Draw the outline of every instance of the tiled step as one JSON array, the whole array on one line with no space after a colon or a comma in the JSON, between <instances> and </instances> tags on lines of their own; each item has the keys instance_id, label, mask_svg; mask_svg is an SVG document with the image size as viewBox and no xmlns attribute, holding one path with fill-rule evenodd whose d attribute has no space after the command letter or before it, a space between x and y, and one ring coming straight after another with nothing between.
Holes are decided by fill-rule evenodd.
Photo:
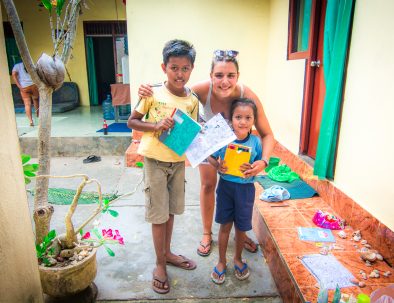
<instances>
[{"instance_id":1,"label":"tiled step","mask_svg":"<svg viewBox=\"0 0 394 303\"><path fill-rule=\"evenodd\" d=\"M319 192L320 196L307 199L291 200L286 201L289 207L271 207L272 204L259 200L259 196L263 190L261 186L256 184L256 197L253 218L253 229L262 247L264 255L272 273L278 289L284 302L317 302L318 289L316 279L300 261L300 257L309 254L319 254L321 248L313 242L301 241L298 236L297 227L316 227L311 219L318 209L332 213L351 222L355 221L340 215L333 207L332 200L337 201L343 200L338 190L332 190L336 196L331 196L331 200L327 200L327 192L330 185L326 184L324 188L326 192L322 190L322 186L316 186L321 181L313 180L310 171L303 166L299 159L281 146L277 145L274 155L279 157L305 180ZM394 270L384 261L376 261L372 267L368 267L361 259L358 251L363 245L350 240L354 230L361 229L359 225L346 226L347 239L338 238L337 231L333 231L338 246L342 246L344 250L333 250L329 251L360 281L364 281L367 287L361 288L357 286L340 289L342 293L351 294L356 297L360 293L370 294L376 289L385 287L394 282ZM361 230L363 237L390 262L393 257L392 253L393 241L392 232L388 229L386 235L381 235L387 245L379 245L383 239L371 239L371 226L369 231ZM363 280L360 274L360 269L368 274L374 269L378 269L381 273L380 278L370 278ZM391 276L387 277L382 276L385 271L391 271ZM332 289L329 293L329 302L333 297Z\"/></svg>"}]
</instances>

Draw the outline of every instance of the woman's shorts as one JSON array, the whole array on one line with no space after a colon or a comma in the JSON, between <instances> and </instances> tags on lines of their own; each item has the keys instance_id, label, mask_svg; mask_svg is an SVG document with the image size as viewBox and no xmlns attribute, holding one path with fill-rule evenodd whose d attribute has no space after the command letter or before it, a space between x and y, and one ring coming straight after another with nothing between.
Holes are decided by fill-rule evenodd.
<instances>
[{"instance_id":1,"label":"woman's shorts","mask_svg":"<svg viewBox=\"0 0 394 303\"><path fill-rule=\"evenodd\" d=\"M238 230L243 231L248 231L252 229L252 223L251 225L254 200L255 196L255 188L253 183L237 183L224 180L220 178L216 192L217 197L216 200L216 212L215 221L220 224L225 224L233 221Z\"/></svg>"},{"instance_id":2,"label":"woman's shorts","mask_svg":"<svg viewBox=\"0 0 394 303\"><path fill-rule=\"evenodd\" d=\"M38 99L39 97L39 93L38 89L36 85L30 85L30 86L20 89L20 91L22 98L28 98L33 97L31 98Z\"/></svg>"}]
</instances>

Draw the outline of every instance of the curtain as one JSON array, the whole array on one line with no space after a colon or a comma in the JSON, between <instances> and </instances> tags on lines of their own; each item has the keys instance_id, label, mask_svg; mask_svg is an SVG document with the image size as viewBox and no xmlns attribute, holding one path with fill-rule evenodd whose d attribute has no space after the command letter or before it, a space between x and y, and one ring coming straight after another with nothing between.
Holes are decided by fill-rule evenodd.
<instances>
[{"instance_id":1,"label":"curtain","mask_svg":"<svg viewBox=\"0 0 394 303\"><path fill-rule=\"evenodd\" d=\"M95 61L94 51L93 38L91 37L86 37L86 44L85 42L86 48L87 59L88 79L89 95L90 101L90 105L99 105L98 94L97 82L96 78Z\"/></svg>"},{"instance_id":2,"label":"curtain","mask_svg":"<svg viewBox=\"0 0 394 303\"><path fill-rule=\"evenodd\" d=\"M7 57L9 72L10 75L12 72L13 66L17 63L22 62L22 60L19 53L15 39L16 38L7 38L6 36L5 40L5 44Z\"/></svg>"},{"instance_id":3,"label":"curtain","mask_svg":"<svg viewBox=\"0 0 394 303\"><path fill-rule=\"evenodd\" d=\"M351 27L352 14L354 5L354 0L328 0L327 4L324 35L323 56L324 75L326 87L326 94L324 102L323 110L314 168L314 174L321 178L333 178L335 154L337 143L339 118L341 107L343 88L346 58Z\"/></svg>"}]
</instances>

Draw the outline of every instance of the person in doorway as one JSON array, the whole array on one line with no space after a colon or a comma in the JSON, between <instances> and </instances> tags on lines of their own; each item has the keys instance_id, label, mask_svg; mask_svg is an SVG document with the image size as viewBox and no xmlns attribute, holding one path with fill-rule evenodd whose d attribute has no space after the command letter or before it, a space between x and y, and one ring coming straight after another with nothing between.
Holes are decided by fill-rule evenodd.
<instances>
[{"instance_id":1,"label":"person in doorway","mask_svg":"<svg viewBox=\"0 0 394 303\"><path fill-rule=\"evenodd\" d=\"M218 237L219 255L219 260L211 275L212 281L217 284L224 284L227 263L226 254L229 236L233 225L235 226L235 243L234 266L236 279L243 280L248 278L250 273L246 262L242 258L242 253L244 245L246 231L251 230L252 226L251 222L255 195L254 176L264 168L258 165L259 169L253 169L257 160L261 160L262 154L262 146L258 137L251 134L255 118L257 115L257 108L255 104L252 100L244 98L240 98L233 101L230 108L230 118L232 127L237 138L233 143L242 145L242 148L246 147L250 147L250 159L248 163L244 163L240 166L239 170L243 173L243 177L227 174L228 168L224 159L227 147L225 146L208 158L209 163L219 172L220 177L216 192L216 210L215 221L220 224L220 228Z\"/></svg>"},{"instance_id":2,"label":"person in doorway","mask_svg":"<svg viewBox=\"0 0 394 303\"><path fill-rule=\"evenodd\" d=\"M39 94L37 86L33 82L23 63L22 62L14 65L12 72L12 76L13 80L19 89L21 94L22 99L24 104L26 115L30 122L30 126L34 126L32 115L32 102L35 109L36 115L38 118L39 114Z\"/></svg>"},{"instance_id":3,"label":"person in doorway","mask_svg":"<svg viewBox=\"0 0 394 303\"><path fill-rule=\"evenodd\" d=\"M194 93L196 93L203 108L203 112L200 113L201 119L206 122L216 114L221 112L225 119L230 119L230 109L232 100L239 98L245 97L253 100L257 108L257 112L254 122L255 127L261 139L264 150L261 160L256 162L251 172L261 171L266 167L275 144L274 136L260 100L254 92L248 87L238 82L240 74L238 60L237 61L238 51L232 50L216 50L214 53L211 68L210 79L195 84L191 86ZM201 187L200 192L200 199L203 233L197 252L201 256L207 256L211 253L212 241L212 228L215 200L215 191L217 180L217 171L206 161L199 165ZM251 240L248 236L245 236L244 245L245 249L253 253L258 251L257 244ZM149 85L141 85L139 89L139 96L152 96L152 90Z\"/></svg>"},{"instance_id":4,"label":"person in doorway","mask_svg":"<svg viewBox=\"0 0 394 303\"><path fill-rule=\"evenodd\" d=\"M196 269L196 263L184 256L171 253L171 240L175 215L183 214L185 205L185 156L179 156L159 140L159 134L163 131L170 129L174 123L171 115L174 109L180 109L197 121L198 111L198 98L192 94L191 90L185 86L189 79L194 66L195 57L196 53L194 47L186 41L178 40L172 40L167 42L163 50L163 58L162 69L168 80L154 88L154 96L140 99L128 121L128 127L144 132L139 147L138 152L144 156L144 167L146 208L145 221L152 223L152 233L156 256L156 266L153 272L152 287L155 292L162 294L169 293L170 285L165 264L173 265L188 270Z\"/></svg>"}]
</instances>

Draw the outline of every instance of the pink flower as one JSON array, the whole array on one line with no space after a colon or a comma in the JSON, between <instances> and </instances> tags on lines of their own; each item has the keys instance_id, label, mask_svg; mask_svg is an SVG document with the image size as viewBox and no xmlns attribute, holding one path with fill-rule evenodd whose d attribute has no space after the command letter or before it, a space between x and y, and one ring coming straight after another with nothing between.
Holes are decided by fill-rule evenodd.
<instances>
[{"instance_id":1,"label":"pink flower","mask_svg":"<svg viewBox=\"0 0 394 303\"><path fill-rule=\"evenodd\" d=\"M91 234L90 236L90 232L86 232L84 236L83 235L82 239L86 239L90 238Z\"/></svg>"},{"instance_id":2,"label":"pink flower","mask_svg":"<svg viewBox=\"0 0 394 303\"><path fill-rule=\"evenodd\" d=\"M120 243L118 244L124 245L124 241L123 236L122 238L119 232L119 230L115 230L115 236L114 234L113 239L118 241Z\"/></svg>"},{"instance_id":3,"label":"pink flower","mask_svg":"<svg viewBox=\"0 0 394 303\"><path fill-rule=\"evenodd\" d=\"M113 238L113 236L112 229L107 229L109 230L102 229L102 234L104 238Z\"/></svg>"}]
</instances>

